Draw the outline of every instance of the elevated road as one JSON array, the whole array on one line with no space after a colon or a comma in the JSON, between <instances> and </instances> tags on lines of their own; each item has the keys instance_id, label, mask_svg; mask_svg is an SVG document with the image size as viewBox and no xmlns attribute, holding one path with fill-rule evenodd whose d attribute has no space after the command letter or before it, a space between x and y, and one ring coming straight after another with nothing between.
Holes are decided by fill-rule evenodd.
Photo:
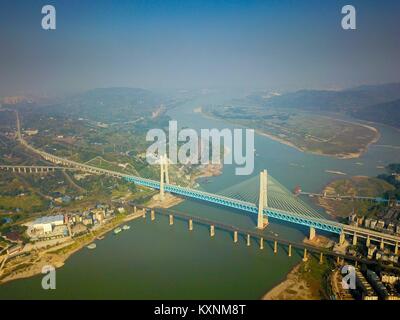
<instances>
[{"instance_id":1,"label":"elevated road","mask_svg":"<svg viewBox=\"0 0 400 320\"><path fill-rule=\"evenodd\" d=\"M400 237L371 230L343 224L323 218L319 218L302 211L295 212L269 206L263 210L264 214L271 218L325 231L332 233L339 234L343 236L347 234L356 237L364 238L370 241L375 241L380 243L381 247L385 244L397 247L400 241ZM53 155L29 145L23 138L20 131L20 122L18 112L17 115L17 138L22 145L32 152L39 155L44 159L57 165L77 169L88 173L104 175L120 178L139 185L155 189L160 189L160 182L153 180L126 174L115 171L99 168ZM222 195L214 194L194 189L179 186L171 184L164 184L165 191L178 195L220 205L227 207L245 211L253 214L257 214L258 210L257 206L253 203L227 197ZM292 204L290 208L296 208Z\"/></svg>"}]
</instances>

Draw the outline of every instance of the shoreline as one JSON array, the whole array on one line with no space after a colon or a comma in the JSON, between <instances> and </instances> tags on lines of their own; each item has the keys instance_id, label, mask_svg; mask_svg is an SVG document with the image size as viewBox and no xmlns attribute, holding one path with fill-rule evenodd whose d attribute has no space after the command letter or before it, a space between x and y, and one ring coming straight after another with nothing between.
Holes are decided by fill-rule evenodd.
<instances>
[{"instance_id":1,"label":"shoreline","mask_svg":"<svg viewBox=\"0 0 400 320\"><path fill-rule=\"evenodd\" d=\"M62 243L41 252L36 252L32 262L26 261L16 264L16 268L20 265L29 265L25 268L11 271L9 274L2 277L3 273L4 272L0 271L0 285L7 283L14 280L29 278L42 273L42 268L46 265L51 265L56 269L61 268L72 255L81 250L94 241L110 232L117 227L123 224L141 217L143 216L141 211L135 214L131 213L116 221L110 221L100 229L91 232L75 239L71 238ZM154 198L150 199L145 205L149 207L170 208L184 201L184 198L179 197L168 194L165 200L162 202ZM212 165L204 168L192 179L195 181L200 178L220 175L222 172L222 165ZM67 250L67 252L62 252L63 250ZM69 246L73 246L68 250ZM61 251L62 253L56 252Z\"/></svg>"},{"instance_id":2,"label":"shoreline","mask_svg":"<svg viewBox=\"0 0 400 320\"><path fill-rule=\"evenodd\" d=\"M137 219L143 215L138 213L136 214L132 213L117 221L111 221L101 229L79 237L75 240L71 239L53 247L38 253L36 259L26 269L12 271L11 273L0 280L0 285L14 280L28 278L42 273L42 267L46 265L52 265L55 269L62 267L69 258L75 253L79 251L98 238L105 235L122 224ZM60 250L64 250L70 246L76 245L65 253L56 253Z\"/></svg>"},{"instance_id":3,"label":"shoreline","mask_svg":"<svg viewBox=\"0 0 400 320\"><path fill-rule=\"evenodd\" d=\"M334 118L333 117L323 116L323 117L352 124L354 125L358 125L371 130L375 133L375 137L362 148L357 152L341 154L342 153L332 154L327 154L323 152L317 151L308 150L298 146L291 142L271 134L263 131L259 129L255 129L255 132L260 135L268 138L272 140L288 146L293 148L301 152L313 154L321 156L331 157L344 160L349 159L355 159L359 158L368 151L369 146L379 141L381 136L379 130L372 126L361 123L348 121ZM221 119L204 112L202 109L198 112L201 113L204 117L209 119L228 122L232 124L237 124L246 127L245 125L239 124L232 121Z\"/></svg>"}]
</instances>

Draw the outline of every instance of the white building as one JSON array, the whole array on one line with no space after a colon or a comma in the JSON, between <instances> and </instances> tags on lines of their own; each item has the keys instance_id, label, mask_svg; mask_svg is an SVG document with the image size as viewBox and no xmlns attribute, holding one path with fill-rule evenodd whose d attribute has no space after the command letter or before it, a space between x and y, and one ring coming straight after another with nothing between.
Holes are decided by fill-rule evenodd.
<instances>
[{"instance_id":1,"label":"white building","mask_svg":"<svg viewBox=\"0 0 400 320\"><path fill-rule=\"evenodd\" d=\"M44 233L48 233L52 232L54 227L56 226L63 225L64 223L64 216L62 215L55 215L53 216L47 216L39 218L34 221L32 225L32 228L38 230L42 229Z\"/></svg>"}]
</instances>

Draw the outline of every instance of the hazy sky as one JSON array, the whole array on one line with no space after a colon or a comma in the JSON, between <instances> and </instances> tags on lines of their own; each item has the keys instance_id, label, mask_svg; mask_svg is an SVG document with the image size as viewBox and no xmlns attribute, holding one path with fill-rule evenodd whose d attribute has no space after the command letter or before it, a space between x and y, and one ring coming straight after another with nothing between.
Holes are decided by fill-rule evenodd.
<instances>
[{"instance_id":1,"label":"hazy sky","mask_svg":"<svg viewBox=\"0 0 400 320\"><path fill-rule=\"evenodd\" d=\"M289 90L304 88L339 88L362 84L400 81L400 1L369 0L356 1L325 0L313 1L304 0L224 1L182 1L68 0L59 1L13 0L0 0L0 96L31 91L71 91L97 87L126 86L149 88L222 87L254 87L270 89ZM57 12L57 30L44 32L41 27L41 7L46 4L55 5ZM344 4L353 4L357 10L357 30L342 30L340 22L342 17L341 9Z\"/></svg>"}]
</instances>

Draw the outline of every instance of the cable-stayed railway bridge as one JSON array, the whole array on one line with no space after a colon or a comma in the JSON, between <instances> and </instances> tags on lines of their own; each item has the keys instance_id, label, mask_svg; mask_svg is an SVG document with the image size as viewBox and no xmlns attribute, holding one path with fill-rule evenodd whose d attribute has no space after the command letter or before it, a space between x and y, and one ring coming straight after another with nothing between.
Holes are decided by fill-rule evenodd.
<instances>
[{"instance_id":1,"label":"cable-stayed railway bridge","mask_svg":"<svg viewBox=\"0 0 400 320\"><path fill-rule=\"evenodd\" d=\"M37 149L26 142L21 135L18 114L17 116L17 137L21 144L31 151L39 155L46 160L60 166L77 169L88 173L106 175L123 179L138 185L160 190L160 199L163 199L165 192L244 211L250 214L257 215L257 228L262 229L266 227L270 218L308 227L310 231L309 238L314 239L317 230L338 234L340 243L344 243L346 235L351 235L353 245L357 244L358 239L365 239L367 247L372 241L379 243L381 250L386 245L392 246L397 255L400 237L385 233L339 223L328 219L294 195L277 181L268 175L266 169L259 174L259 183L251 179L226 190L220 194L216 194L180 186L170 183L168 171L168 160L165 156L160 158L160 181L145 178L96 167L62 158Z\"/></svg>"}]
</instances>

